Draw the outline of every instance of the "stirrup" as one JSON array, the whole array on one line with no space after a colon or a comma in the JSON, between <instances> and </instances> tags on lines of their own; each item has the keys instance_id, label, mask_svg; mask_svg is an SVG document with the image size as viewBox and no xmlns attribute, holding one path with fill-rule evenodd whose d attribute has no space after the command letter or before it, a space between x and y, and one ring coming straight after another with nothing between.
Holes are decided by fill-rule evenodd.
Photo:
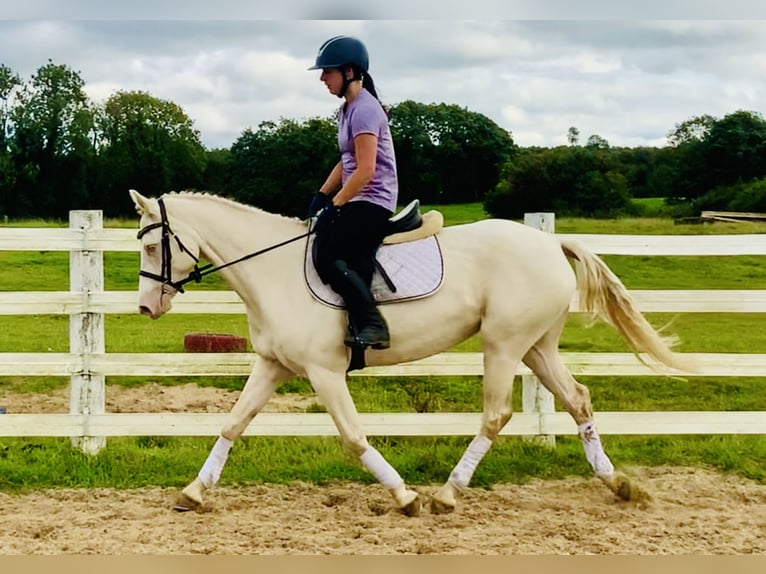
<instances>
[{"instance_id":1,"label":"stirrup","mask_svg":"<svg viewBox=\"0 0 766 574\"><path fill-rule=\"evenodd\" d=\"M390 339L388 338L371 343L366 342L359 338L358 333L356 333L353 327L349 324L344 340L344 344L348 347L352 348L359 347L363 349L369 347L378 350L386 349L390 347Z\"/></svg>"},{"instance_id":2,"label":"stirrup","mask_svg":"<svg viewBox=\"0 0 766 574\"><path fill-rule=\"evenodd\" d=\"M390 347L390 337L378 338L371 342L366 341L357 334L356 339L356 344L365 347L369 347L373 349L379 350L386 349Z\"/></svg>"},{"instance_id":3,"label":"stirrup","mask_svg":"<svg viewBox=\"0 0 766 574\"><path fill-rule=\"evenodd\" d=\"M344 340L345 346L350 347L354 347L358 344L353 326L349 323Z\"/></svg>"}]
</instances>

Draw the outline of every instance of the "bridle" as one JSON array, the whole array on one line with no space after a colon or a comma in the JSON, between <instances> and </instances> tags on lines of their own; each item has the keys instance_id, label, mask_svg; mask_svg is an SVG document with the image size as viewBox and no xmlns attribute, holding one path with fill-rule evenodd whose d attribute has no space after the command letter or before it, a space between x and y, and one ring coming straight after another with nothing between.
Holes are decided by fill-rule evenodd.
<instances>
[{"instance_id":1,"label":"bridle","mask_svg":"<svg viewBox=\"0 0 766 574\"><path fill-rule=\"evenodd\" d=\"M171 228L167 216L166 209L162 196L157 199L160 210L161 221L149 224L139 230L137 234L137 239L141 239L148 232L158 228L162 229L161 243L162 255L161 271L160 275L144 270L139 270L139 275L154 280L171 287L180 293L184 292L183 286L192 281L199 283L203 277L235 264L301 239L305 238L315 232L313 228L305 233L279 243L246 255L233 261L217 266L209 263L200 267L198 258L189 250ZM172 254L170 244L170 237L174 238L181 251L190 256L195 262L193 270L184 278L177 281L172 281Z\"/></svg>"}]
</instances>

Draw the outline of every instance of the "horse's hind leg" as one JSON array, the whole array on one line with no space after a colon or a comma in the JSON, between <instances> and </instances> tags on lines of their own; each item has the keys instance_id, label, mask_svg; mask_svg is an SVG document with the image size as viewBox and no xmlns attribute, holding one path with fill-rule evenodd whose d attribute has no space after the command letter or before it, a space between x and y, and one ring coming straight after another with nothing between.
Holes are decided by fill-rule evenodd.
<instances>
[{"instance_id":1,"label":"horse's hind leg","mask_svg":"<svg viewBox=\"0 0 766 574\"><path fill-rule=\"evenodd\" d=\"M232 444L245 430L249 424L273 394L279 382L291 376L291 372L278 363L259 357L238 399L230 412L227 422L198 475L180 494L174 507L178 511L194 510L202 503L204 492L217 483L228 457Z\"/></svg>"},{"instance_id":2,"label":"horse's hind leg","mask_svg":"<svg viewBox=\"0 0 766 574\"><path fill-rule=\"evenodd\" d=\"M357 456L364 467L375 476L378 481L389 490L401 511L408 516L417 516L420 512L422 504L419 495L414 491L408 489L399 474L374 447L369 444L362 428L359 416L347 386L345 373L332 371L321 367L312 367L307 374L320 400L332 418L340 434L345 447Z\"/></svg>"},{"instance_id":3,"label":"horse's hind leg","mask_svg":"<svg viewBox=\"0 0 766 574\"><path fill-rule=\"evenodd\" d=\"M576 381L561 359L558 350L559 337L567 316L563 316L559 323L545 334L528 352L522 360L534 372L544 386L559 400L563 407L573 418L578 426L578 434L582 442L586 457L596 476L604 482L615 494L626 500L634 500L648 497L646 493L631 483L625 476L615 473L613 465L603 447L594 423L590 393L587 387Z\"/></svg>"},{"instance_id":4,"label":"horse's hind leg","mask_svg":"<svg viewBox=\"0 0 766 574\"><path fill-rule=\"evenodd\" d=\"M431 501L431 513L440 514L452 512L456 505L456 498L460 491L467 487L477 466L488 451L499 433L512 416L512 406L511 402L514 376L520 359L509 354L507 348L516 348L511 344L504 345L502 350L485 341L484 356L483 399L483 412L480 432L471 442L458 463L452 471L447 482L440 488Z\"/></svg>"}]
</instances>

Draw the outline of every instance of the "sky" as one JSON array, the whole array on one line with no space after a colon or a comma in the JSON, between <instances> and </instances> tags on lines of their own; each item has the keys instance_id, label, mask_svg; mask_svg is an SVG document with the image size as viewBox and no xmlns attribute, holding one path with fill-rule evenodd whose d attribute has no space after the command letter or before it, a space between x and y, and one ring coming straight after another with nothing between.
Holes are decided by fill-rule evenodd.
<instances>
[{"instance_id":1,"label":"sky","mask_svg":"<svg viewBox=\"0 0 766 574\"><path fill-rule=\"evenodd\" d=\"M101 103L115 92L140 90L180 105L193 122L207 148L230 147L246 128L256 129L262 121L330 116L340 103L319 81L319 71L308 71L323 40L338 34L354 35L366 44L370 53L370 70L382 101L391 106L406 100L452 104L483 114L508 131L519 146L565 146L569 127L577 127L582 144L595 133L614 146L664 146L668 133L680 122L706 113L718 118L741 109L766 114L766 19L727 16L690 10L662 11L605 15L603 10L559 11L560 17L516 11L525 17L505 18L508 11L474 10L482 19L426 19L394 0L385 5L394 19L380 19L384 6L349 9L350 2L306 3L300 0L287 0L281 18L257 19L240 5L235 11L230 0L219 0L222 9L212 20L209 2L205 11L178 11L148 10L142 0L134 0L132 13L116 7L88 10L88 0L79 0L81 9L62 13L42 2L26 3L0 21L0 61L25 79L50 60L79 71L89 97Z\"/></svg>"}]
</instances>

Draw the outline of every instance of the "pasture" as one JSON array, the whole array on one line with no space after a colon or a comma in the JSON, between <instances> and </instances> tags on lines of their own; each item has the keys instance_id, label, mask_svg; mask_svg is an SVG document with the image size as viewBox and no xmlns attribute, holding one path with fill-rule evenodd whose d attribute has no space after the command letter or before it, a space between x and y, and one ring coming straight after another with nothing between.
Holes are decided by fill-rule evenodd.
<instances>
[{"instance_id":1,"label":"pasture","mask_svg":"<svg viewBox=\"0 0 766 574\"><path fill-rule=\"evenodd\" d=\"M689 519L677 534L654 546L644 538L635 547L637 553L695 551L766 552L750 539L707 545L693 534L719 525L714 519L705 524L703 506L733 508L732 497L750 497L762 510L766 503L766 436L607 436L603 439L616 465L654 481L655 498L664 504L660 511L621 507L605 524L660 524L671 515ZM245 437L234 451L210 506L246 513L254 502L258 513L289 512L278 502L294 495L308 507L344 516L359 529L375 528L378 542L360 535L367 552L404 553L456 551L446 536L425 547L388 540L380 532L403 518L386 513L385 493L367 485L359 497L356 484L371 485L375 481L331 438ZM109 447L93 457L72 449L67 439L0 439L0 490L7 509L25 503L43 505L47 497L89 507L76 491L38 492L38 488L142 489L145 504L166 508L167 490L181 487L198 469L212 444L208 438L141 437L109 439ZM504 506L517 504L516 519L528 509L532 528L535 503L554 512L544 523L549 533L561 528L568 513L576 512L589 493L596 498L593 513L608 514L615 504L590 488L590 471L577 438L559 437L554 450L514 437L502 437L480 466L471 484L476 488L461 508L473 520L494 521ZM755 378L725 378L607 377L578 377L592 392L594 410L766 410L763 380ZM766 289L766 256L709 257L647 257L603 256L629 289ZM477 377L390 377L382 379L353 377L349 385L360 412L478 411L481 405ZM129 378L113 377L107 380L109 407L129 411L138 400L166 409L165 398L174 397L173 409L228 410L244 377ZM245 318L231 315L171 315L156 323L135 315L106 315L107 352L181 352L185 332L200 331L246 334ZM682 340L681 352L760 352L766 343L762 315L690 313L674 316L656 313L647 315L654 326L665 325ZM430 438L372 437L371 441L400 471L404 479L426 491L448 474L468 440L461 438ZM68 254L0 252L5 273L0 278L0 290L62 290L68 283ZM559 219L555 229L561 233L709 234L766 232L765 224L674 225L669 220L643 219L600 221ZM0 339L3 351L64 352L68 351L68 319L64 316L5 317ZM67 412L67 379L4 377L0 379L0 404L12 412ZM588 326L573 316L562 339L562 351L625 352L615 332L605 325ZM106 253L105 289L135 289L139 255L130 253ZM593 530L587 540L559 538L551 545L529 543L528 552L619 552ZM276 403L310 412L319 410L307 382L297 378L282 385ZM448 225L481 217L478 206L440 206ZM682 510L673 494L695 486L709 497ZM442 522L429 518L430 528L461 529L476 527L459 523L467 518L448 517ZM505 553L483 542L461 547L473 553ZM343 552L308 541L298 552ZM340 519L328 528L346 541L352 534ZM145 517L140 517L134 532L125 534L139 546L141 528L147 529ZM481 342L472 338L454 351L479 351ZM718 479L733 492L713 500ZM268 553L281 553L287 547L262 539ZM204 280L204 289L227 288L214 276ZM106 221L105 227L135 227L135 221ZM180 525L172 516L161 519L167 529ZM710 469L732 474L720 480ZM95 491L100 500L117 495ZM183 547L189 552L204 551L193 545ZM520 406L519 384L513 402ZM244 545L243 531L233 538ZM247 553L243 545L228 551ZM520 534L522 522L509 529ZM283 544L295 538L283 533Z\"/></svg>"}]
</instances>

